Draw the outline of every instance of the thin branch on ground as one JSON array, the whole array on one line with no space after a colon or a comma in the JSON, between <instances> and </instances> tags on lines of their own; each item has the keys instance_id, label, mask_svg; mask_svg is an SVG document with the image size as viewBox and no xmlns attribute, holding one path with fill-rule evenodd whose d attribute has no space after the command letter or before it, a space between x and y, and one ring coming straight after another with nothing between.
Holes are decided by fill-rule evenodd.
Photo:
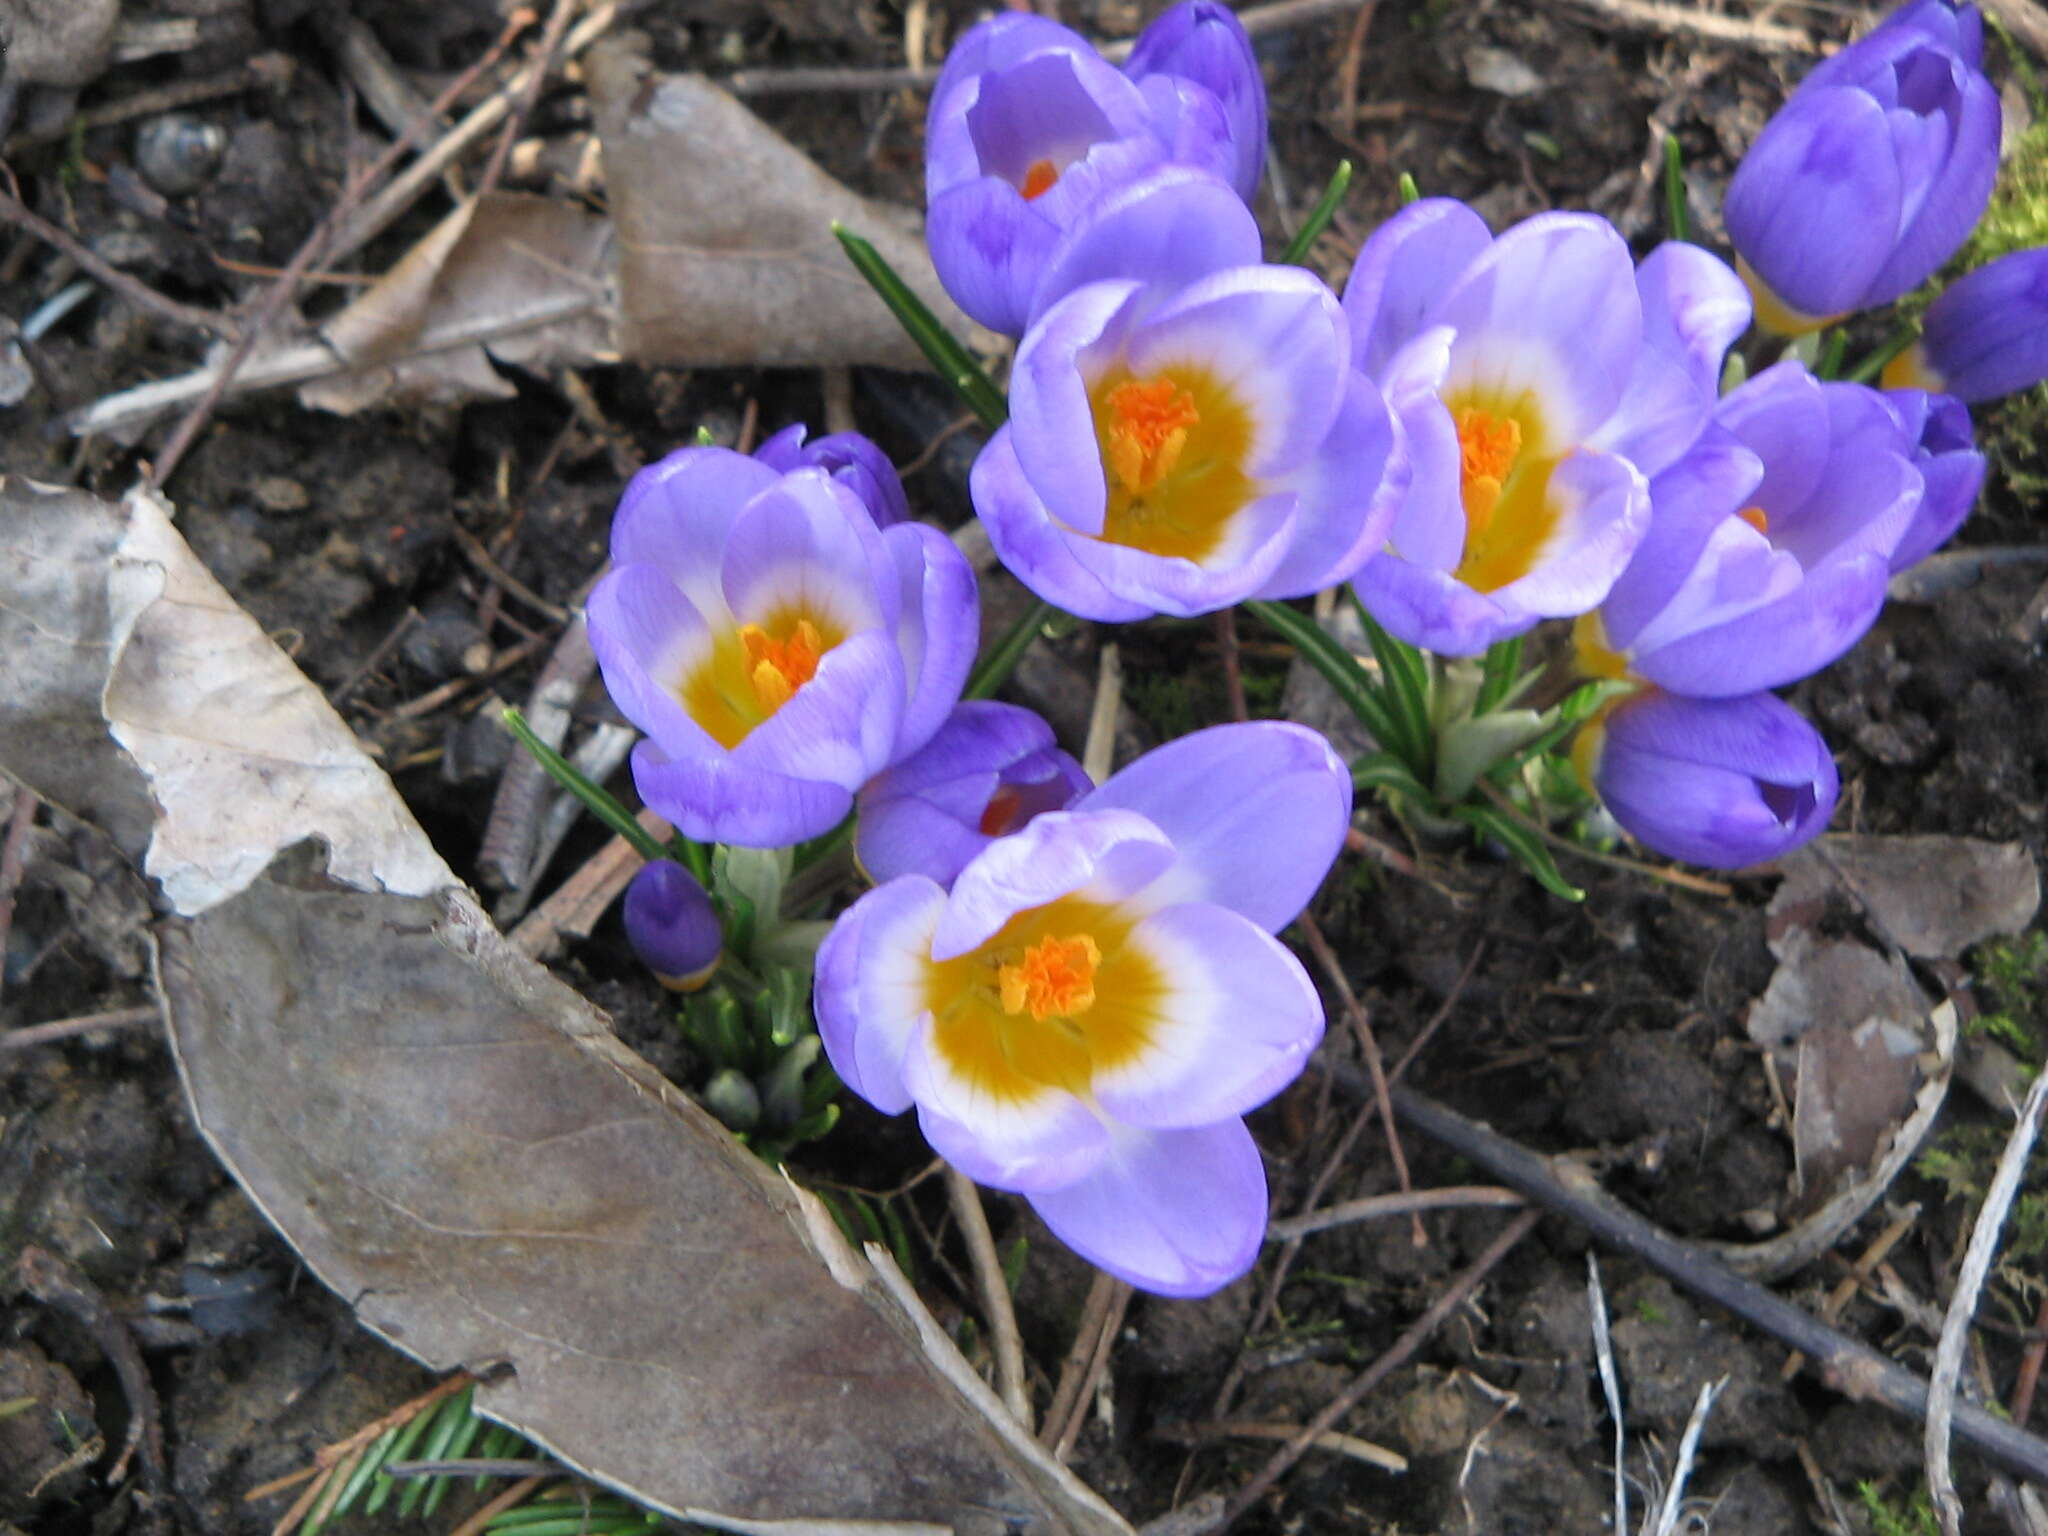
<instances>
[{"instance_id":1,"label":"thin branch on ground","mask_svg":"<svg viewBox=\"0 0 2048 1536\"><path fill-rule=\"evenodd\" d=\"M1132 1294L1130 1285L1108 1274L1098 1271L1085 1300L1072 1343L1063 1361L1052 1400L1040 1429L1039 1441L1063 1462L1077 1440L1094 1387L1106 1369L1111 1348Z\"/></svg>"},{"instance_id":2,"label":"thin branch on ground","mask_svg":"<svg viewBox=\"0 0 2048 1536\"><path fill-rule=\"evenodd\" d=\"M156 1022L160 1016L159 1010L153 1003L62 1019L0 1032L0 1054L27 1049L102 1030L132 1028Z\"/></svg>"},{"instance_id":3,"label":"thin branch on ground","mask_svg":"<svg viewBox=\"0 0 2048 1536\"><path fill-rule=\"evenodd\" d=\"M1198 1445L1224 1439L1250 1439L1291 1442L1300 1434L1300 1426L1274 1422L1233 1420L1157 1426L1151 1437L1171 1443ZM1408 1457L1360 1437L1329 1431L1314 1437L1309 1448L1346 1456L1388 1472L1405 1473L1409 1468Z\"/></svg>"},{"instance_id":4,"label":"thin branch on ground","mask_svg":"<svg viewBox=\"0 0 2048 1536\"><path fill-rule=\"evenodd\" d=\"M1364 1197L1315 1210L1304 1215L1272 1221L1268 1229L1268 1240L1293 1240L1309 1234L1352 1223L1386 1219L1431 1210L1477 1207L1520 1208L1528 1203L1523 1195L1501 1186L1467 1185L1414 1190L1403 1193Z\"/></svg>"},{"instance_id":5,"label":"thin branch on ground","mask_svg":"<svg viewBox=\"0 0 2048 1536\"><path fill-rule=\"evenodd\" d=\"M1246 722L1249 716L1248 703L1244 687L1234 606L1217 610L1214 624L1228 708L1232 719L1237 722Z\"/></svg>"},{"instance_id":6,"label":"thin branch on ground","mask_svg":"<svg viewBox=\"0 0 2048 1536\"><path fill-rule=\"evenodd\" d=\"M1962 1508L1955 1490L1950 1459L1951 1429L1971 1318L1996 1253L1999 1236L2016 1197L2038 1132L2043 1104L2048 1101L2048 1069L2036 1075L1986 1193L1960 1267L1951 1301L1943 1322L1930 1383L1923 1445L1928 1488L1944 1536L1961 1536Z\"/></svg>"},{"instance_id":7,"label":"thin branch on ground","mask_svg":"<svg viewBox=\"0 0 2048 1536\"><path fill-rule=\"evenodd\" d=\"M1360 1374L1266 1463L1226 1504L1217 1528L1228 1527L1261 1501L1277 1481L1289 1471L1320 1435L1329 1431L1390 1374L1408 1361L1497 1265L1534 1228L1543 1213L1532 1208L1515 1217L1469 1267L1459 1274L1388 1350Z\"/></svg>"},{"instance_id":8,"label":"thin branch on ground","mask_svg":"<svg viewBox=\"0 0 2048 1536\"><path fill-rule=\"evenodd\" d=\"M1032 1429L1032 1413L1022 1345L1012 1301L978 1189L970 1178L949 1164L945 1170L946 1192L967 1248L975 1287L989 1334L999 1397L1028 1435Z\"/></svg>"},{"instance_id":9,"label":"thin branch on ground","mask_svg":"<svg viewBox=\"0 0 2048 1536\"><path fill-rule=\"evenodd\" d=\"M528 65L526 82L503 128L490 160L478 182L475 195L479 200L495 190L499 183L515 141L524 128L539 100L546 78L553 70L570 20L581 0L556 0L539 45Z\"/></svg>"},{"instance_id":10,"label":"thin branch on ground","mask_svg":"<svg viewBox=\"0 0 2048 1536\"><path fill-rule=\"evenodd\" d=\"M1809 1356L1824 1384L1855 1399L1873 1401L1906 1418L1923 1419L1929 1407L1929 1386L1923 1379L1862 1341L1842 1333L1764 1287L1735 1273L1715 1255L1670 1235L1608 1194L1584 1166L1571 1160L1545 1158L1403 1085L1391 1090L1394 1110L1408 1123L1547 1210L1570 1219L1607 1245L1629 1254L1683 1288ZM2048 1484L2048 1443L1973 1405L1959 1404L1953 1413L1956 1432L1987 1459L2022 1478ZM1371 1098L1368 1075L1348 1062L1335 1062L1328 1069L1353 1096Z\"/></svg>"},{"instance_id":11,"label":"thin branch on ground","mask_svg":"<svg viewBox=\"0 0 2048 1536\"><path fill-rule=\"evenodd\" d=\"M234 337L237 328L223 316L173 300L112 265L59 226L39 216L21 200L11 169L8 173L9 190L0 192L0 223L13 224L62 253L91 278L119 296L166 319L224 338Z\"/></svg>"},{"instance_id":12,"label":"thin branch on ground","mask_svg":"<svg viewBox=\"0 0 2048 1536\"><path fill-rule=\"evenodd\" d=\"M2048 1354L2048 1294L2044 1294L2036 1314L2033 1330L2034 1336L2028 1344L2017 1373L2008 1411L2013 1422L2025 1428L2030 1417L2044 1359Z\"/></svg>"},{"instance_id":13,"label":"thin branch on ground","mask_svg":"<svg viewBox=\"0 0 2048 1536\"><path fill-rule=\"evenodd\" d=\"M11 812L4 837L0 839L0 953L4 955L11 930L17 894L22 878L28 838L42 803L40 797L25 785L17 783ZM4 982L4 974L0 974L0 982Z\"/></svg>"},{"instance_id":14,"label":"thin branch on ground","mask_svg":"<svg viewBox=\"0 0 2048 1536\"><path fill-rule=\"evenodd\" d=\"M1576 10L1605 21L1655 33L1701 37L1717 42L1746 46L1762 52L1818 53L1819 41L1801 29L1775 23L1650 0L1570 0Z\"/></svg>"},{"instance_id":15,"label":"thin branch on ground","mask_svg":"<svg viewBox=\"0 0 2048 1536\"><path fill-rule=\"evenodd\" d=\"M1596 1256L1589 1250L1587 1254L1588 1300L1598 1373L1614 1430L1614 1467L1613 1471L1614 1525L1615 1536L1627 1536L1627 1480L1625 1462L1625 1416L1612 1347L1608 1310Z\"/></svg>"}]
</instances>

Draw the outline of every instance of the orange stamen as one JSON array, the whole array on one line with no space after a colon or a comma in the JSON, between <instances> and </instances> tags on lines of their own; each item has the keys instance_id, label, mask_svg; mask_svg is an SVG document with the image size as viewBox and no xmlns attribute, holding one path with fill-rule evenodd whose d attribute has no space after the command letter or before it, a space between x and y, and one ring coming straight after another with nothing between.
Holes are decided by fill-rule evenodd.
<instances>
[{"instance_id":1,"label":"orange stamen","mask_svg":"<svg viewBox=\"0 0 2048 1536\"><path fill-rule=\"evenodd\" d=\"M740 628L747 676L764 711L771 714L814 677L825 647L819 630L809 619L799 620L789 634L779 642L758 626L747 625Z\"/></svg>"},{"instance_id":2,"label":"orange stamen","mask_svg":"<svg viewBox=\"0 0 2048 1536\"><path fill-rule=\"evenodd\" d=\"M1023 794L1015 786L1005 785L999 787L990 798L979 821L979 830L983 836L995 837L1016 830L1017 816L1022 806Z\"/></svg>"},{"instance_id":3,"label":"orange stamen","mask_svg":"<svg viewBox=\"0 0 2048 1536\"><path fill-rule=\"evenodd\" d=\"M1742 509L1736 514L1739 518L1754 528L1761 534L1767 535L1769 531L1769 516L1761 507L1753 505Z\"/></svg>"},{"instance_id":4,"label":"orange stamen","mask_svg":"<svg viewBox=\"0 0 2048 1536\"><path fill-rule=\"evenodd\" d=\"M1482 409L1462 408L1454 414L1461 452L1461 493L1468 524L1468 543L1482 534L1491 520L1507 480L1523 447L1522 425L1512 416L1496 416Z\"/></svg>"},{"instance_id":5,"label":"orange stamen","mask_svg":"<svg viewBox=\"0 0 2048 1536\"><path fill-rule=\"evenodd\" d=\"M1034 200L1049 190L1058 181L1059 173L1050 159L1038 159L1028 167L1020 190L1023 198L1028 201Z\"/></svg>"},{"instance_id":6,"label":"orange stamen","mask_svg":"<svg viewBox=\"0 0 2048 1536\"><path fill-rule=\"evenodd\" d=\"M1107 466L1126 490L1137 494L1151 489L1174 470L1187 443L1190 429L1201 420L1192 395L1168 377L1144 381L1130 380L1116 386L1108 396L1110 420L1102 442Z\"/></svg>"},{"instance_id":7,"label":"orange stamen","mask_svg":"<svg viewBox=\"0 0 2048 1536\"><path fill-rule=\"evenodd\" d=\"M1048 937L1028 948L1018 962L1002 965L997 973L1003 1012L1013 1016L1028 1010L1034 1020L1040 1022L1053 1015L1070 1017L1084 1013L1095 1004L1095 973L1103 956L1095 940L1086 933L1067 938Z\"/></svg>"}]
</instances>

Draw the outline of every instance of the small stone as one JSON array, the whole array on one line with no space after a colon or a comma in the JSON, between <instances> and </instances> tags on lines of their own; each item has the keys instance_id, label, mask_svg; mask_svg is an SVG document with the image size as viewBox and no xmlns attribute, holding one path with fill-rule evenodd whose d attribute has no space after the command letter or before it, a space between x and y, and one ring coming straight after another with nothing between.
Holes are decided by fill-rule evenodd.
<instances>
[{"instance_id":1,"label":"small stone","mask_svg":"<svg viewBox=\"0 0 2048 1536\"><path fill-rule=\"evenodd\" d=\"M265 475L257 478L250 488L250 494L258 505L267 512L279 514L303 511L310 503L310 496L303 483L282 475Z\"/></svg>"}]
</instances>

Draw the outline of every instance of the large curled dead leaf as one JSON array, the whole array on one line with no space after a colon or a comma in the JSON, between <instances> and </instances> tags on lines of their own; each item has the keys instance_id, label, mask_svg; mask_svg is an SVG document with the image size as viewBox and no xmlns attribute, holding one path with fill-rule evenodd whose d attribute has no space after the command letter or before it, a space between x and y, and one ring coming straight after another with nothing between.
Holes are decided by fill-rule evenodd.
<instances>
[{"instance_id":1,"label":"large curled dead leaf","mask_svg":"<svg viewBox=\"0 0 2048 1536\"><path fill-rule=\"evenodd\" d=\"M1013 1424L882 1256L853 1252L817 1205L767 1169L613 1037L603 1016L507 944L444 869L392 790L314 689L213 582L150 497L121 505L0 479L0 548L36 554L0 561L0 616L7 624L0 703L0 766L63 802L67 787L145 779L161 808L149 858L177 915L161 924L160 979L176 1052L199 1126L258 1204L322 1279L354 1303L363 1322L435 1368L503 1366L477 1404L603 1480L667 1511L739 1529L875 1530L874 1521L958 1530L1111 1536L1129 1527ZM72 757L59 763L31 732L58 730ZM65 803L121 806L118 794L93 792Z\"/></svg>"}]
</instances>

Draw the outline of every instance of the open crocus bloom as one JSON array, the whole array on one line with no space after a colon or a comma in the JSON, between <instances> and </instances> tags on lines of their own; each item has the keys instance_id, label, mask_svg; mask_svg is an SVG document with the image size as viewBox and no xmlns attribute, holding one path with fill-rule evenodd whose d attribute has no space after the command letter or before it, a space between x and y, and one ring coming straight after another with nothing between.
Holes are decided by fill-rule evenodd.
<instances>
[{"instance_id":1,"label":"open crocus bloom","mask_svg":"<svg viewBox=\"0 0 2048 1536\"><path fill-rule=\"evenodd\" d=\"M1028 709L983 699L958 704L938 733L919 751L869 782L859 793L856 855L868 877L881 884L904 874L920 874L948 886L970 859L997 837L1017 831L1038 814L1062 809L1094 786L1078 762L1057 746L1051 726Z\"/></svg>"},{"instance_id":2,"label":"open crocus bloom","mask_svg":"<svg viewBox=\"0 0 2048 1536\"><path fill-rule=\"evenodd\" d=\"M1495 239L1470 208L1441 199L1415 203L1380 227L1363 249L1344 293L1357 367L1379 383L1405 437L1413 481L1382 549L1355 571L1353 586L1380 623L1404 641L1444 655L1471 655L1551 617L1581 614L1601 601L1641 538L1650 513L1646 477L1676 459L1697 437L1712 409L1721 356L1749 316L1739 281L1725 265L1692 246L1668 245L1635 270L1625 243L1608 223L1590 215L1540 214Z\"/></svg>"},{"instance_id":3,"label":"open crocus bloom","mask_svg":"<svg viewBox=\"0 0 2048 1536\"><path fill-rule=\"evenodd\" d=\"M1630 696L1581 729L1573 754L1582 776L1625 830L1643 844L1668 856L1715 868L1739 868L1780 856L1823 832L1835 806L1840 780L1825 743L1807 721L1769 692L1722 699L1690 699L1652 689Z\"/></svg>"},{"instance_id":4,"label":"open crocus bloom","mask_svg":"<svg viewBox=\"0 0 2048 1536\"><path fill-rule=\"evenodd\" d=\"M1767 125L1737 169L1724 200L1727 229L1757 296L1759 323L1780 335L1815 329L1848 312L1887 303L1920 284L1957 249L1983 214L1996 176L2000 130L1999 97L1981 70L1982 22L1974 6L1957 7L1948 0L1911 0L1874 31L1814 69Z\"/></svg>"},{"instance_id":5,"label":"open crocus bloom","mask_svg":"<svg viewBox=\"0 0 2048 1536\"><path fill-rule=\"evenodd\" d=\"M1821 383L1795 361L1778 364L1726 396L1715 412L1714 427L1686 457L1652 482L1655 516L1648 536L1596 617L1579 626L1580 651L1595 673L1636 675L1668 690L1697 697L1730 697L1791 683L1835 661L1869 628L1882 606L1894 550L1912 525L1922 499L1923 478L1908 457L1915 447L1895 411L1876 391L1850 383Z\"/></svg>"},{"instance_id":6,"label":"open crocus bloom","mask_svg":"<svg viewBox=\"0 0 2048 1536\"><path fill-rule=\"evenodd\" d=\"M842 916L819 952L815 1004L825 1050L847 1086L888 1114L915 1106L932 1147L975 1180L1024 1194L1063 1242L1131 1284L1166 1295L1205 1295L1247 1271L1260 1246L1268 1207L1261 1159L1240 1117L1294 1079L1324 1030L1321 1001L1299 962L1271 936L1310 899L1340 848L1349 817L1351 777L1319 735L1294 725L1261 721L1200 731L1148 754L1064 811L1042 814L974 857L948 892L927 877L910 874L872 890Z\"/></svg>"},{"instance_id":7,"label":"open crocus bloom","mask_svg":"<svg viewBox=\"0 0 2048 1536\"><path fill-rule=\"evenodd\" d=\"M977 460L971 480L974 502L1005 565L1034 592L1074 614L1109 622L1214 611L1248 597L1294 597L1336 581L1383 537L1407 478L1394 428L1376 387L1349 367L1350 344L1337 300L1314 275L1293 266L1240 266L1216 271L1174 291L1135 281L1092 281L1061 300L1026 334L1012 373L1010 418Z\"/></svg>"},{"instance_id":8,"label":"open crocus bloom","mask_svg":"<svg viewBox=\"0 0 2048 1536\"><path fill-rule=\"evenodd\" d=\"M726 449L690 447L639 473L629 485L612 526L614 566L588 600L588 631L608 689L623 714L647 735L632 755L635 781L644 800L692 839L777 848L826 832L846 815L861 784L929 741L958 697L978 642L978 606L972 572L950 539L916 522L879 529L858 496L820 467L784 473Z\"/></svg>"},{"instance_id":9,"label":"open crocus bloom","mask_svg":"<svg viewBox=\"0 0 2048 1536\"><path fill-rule=\"evenodd\" d=\"M1114 190L1164 165L1185 167L1233 185L1247 159L1256 165L1264 159L1264 92L1246 46L1243 59L1249 84L1235 79L1218 49L1161 33L1156 48L1146 44L1162 28L1185 31L1185 19L1170 11L1139 42L1153 62L1142 82L1110 66L1079 35L1041 17L1007 12L975 26L954 47L935 87L927 127L927 237L938 276L963 310L985 326L1015 336L1057 296L1040 281L1060 240ZM1183 74L1174 66L1184 52L1205 78ZM1256 150L1235 140L1255 128L1260 135ZM1212 92L1211 84L1231 90L1230 108Z\"/></svg>"}]
</instances>

